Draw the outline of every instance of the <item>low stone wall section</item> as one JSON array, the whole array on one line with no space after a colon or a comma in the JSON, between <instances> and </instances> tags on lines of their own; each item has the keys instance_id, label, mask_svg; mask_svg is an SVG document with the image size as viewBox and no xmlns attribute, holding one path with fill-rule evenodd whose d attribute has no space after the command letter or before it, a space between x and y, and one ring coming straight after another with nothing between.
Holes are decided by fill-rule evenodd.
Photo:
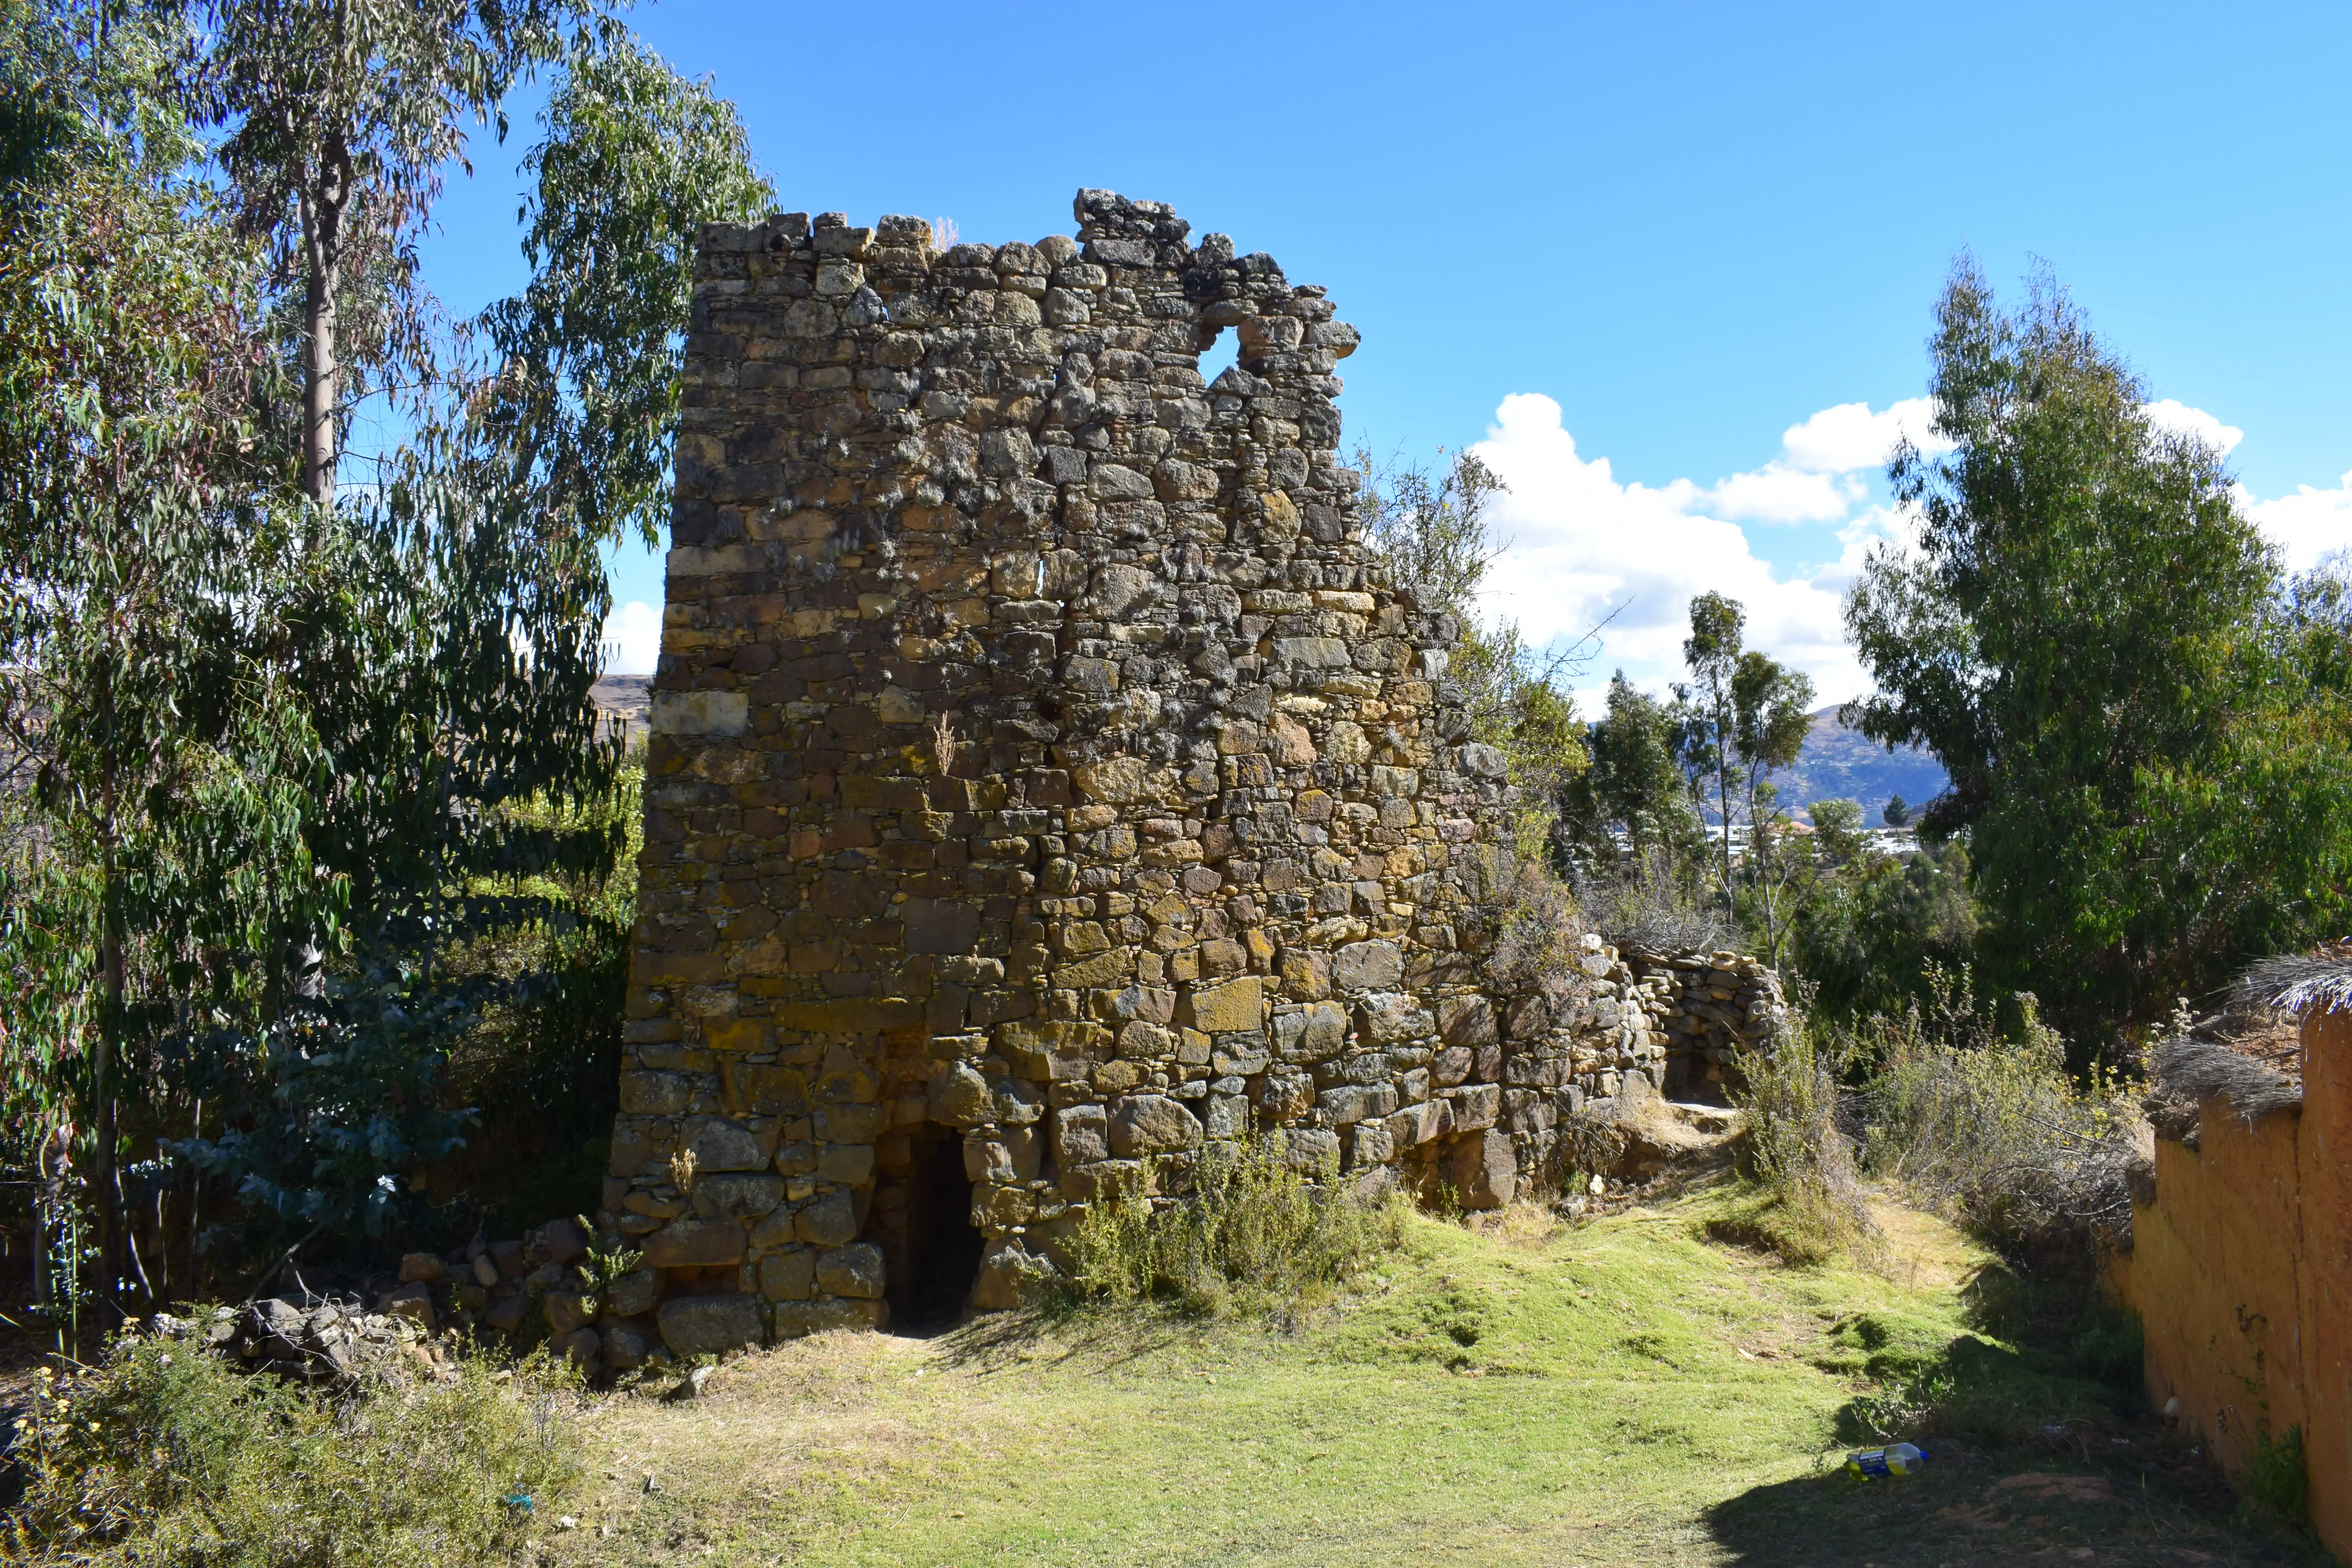
<instances>
[{"instance_id":1,"label":"low stone wall section","mask_svg":"<svg viewBox=\"0 0 2352 1568\"><path fill-rule=\"evenodd\" d=\"M1767 1050L1788 1012L1777 973L1756 957L1723 950L1706 953L1650 952L1629 949L1625 959L1643 990L1651 1017L1664 1037L1663 1087L1672 1098L1722 1103L1741 1080L1738 1064L1743 1054Z\"/></svg>"}]
</instances>

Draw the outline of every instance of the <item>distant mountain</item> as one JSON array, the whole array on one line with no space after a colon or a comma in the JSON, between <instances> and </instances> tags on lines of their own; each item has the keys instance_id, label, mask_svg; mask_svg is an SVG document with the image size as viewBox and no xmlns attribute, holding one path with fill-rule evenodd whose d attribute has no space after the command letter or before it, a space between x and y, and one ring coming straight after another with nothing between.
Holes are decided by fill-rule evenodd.
<instances>
[{"instance_id":1,"label":"distant mountain","mask_svg":"<svg viewBox=\"0 0 2352 1568\"><path fill-rule=\"evenodd\" d=\"M1776 776L1781 804L1801 818L1810 818L1804 808L1819 799L1850 798L1862 804L1865 825L1877 826L1889 796L1899 794L1915 810L1943 792L1948 784L1946 773L1930 754L1913 747L1889 753L1883 746L1839 722L1837 707L1830 706L1812 713L1810 734L1795 768Z\"/></svg>"},{"instance_id":2,"label":"distant mountain","mask_svg":"<svg viewBox=\"0 0 2352 1568\"><path fill-rule=\"evenodd\" d=\"M641 739L649 730L650 699L650 677L644 675L607 675L600 677L592 687L591 699L605 721L619 727L627 741Z\"/></svg>"}]
</instances>

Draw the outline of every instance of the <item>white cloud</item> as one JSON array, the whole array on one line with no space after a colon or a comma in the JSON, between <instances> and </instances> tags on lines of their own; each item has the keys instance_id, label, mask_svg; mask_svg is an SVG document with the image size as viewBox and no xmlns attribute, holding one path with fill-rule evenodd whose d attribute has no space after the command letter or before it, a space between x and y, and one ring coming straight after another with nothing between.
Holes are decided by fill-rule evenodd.
<instances>
[{"instance_id":1,"label":"white cloud","mask_svg":"<svg viewBox=\"0 0 2352 1568\"><path fill-rule=\"evenodd\" d=\"M1923 452L1932 456L1952 449L1950 442L1932 435L1933 403L1927 397L1899 400L1882 412L1873 413L1865 402L1843 404L1822 410L1783 433L1783 462L1790 468L1811 473L1839 474L1885 466L1900 437L1906 437Z\"/></svg>"},{"instance_id":2,"label":"white cloud","mask_svg":"<svg viewBox=\"0 0 2352 1568\"><path fill-rule=\"evenodd\" d=\"M2352 472L2346 473L2336 489L2322 490L2307 485L2298 487L2296 493L2263 502L2241 492L2250 516L2270 540L2281 548L2288 571L2307 571L2327 555L2352 547Z\"/></svg>"},{"instance_id":3,"label":"white cloud","mask_svg":"<svg viewBox=\"0 0 2352 1568\"><path fill-rule=\"evenodd\" d=\"M2236 489L2239 502L2263 534L2280 549L2287 571L2307 571L2331 553L2352 547L2352 472L2347 472L2335 489L2322 489L2305 483L2291 494L2263 500L2242 485ZM2143 413L2160 429L2200 437L2225 457L2244 439L2244 432L2202 409L2168 399L2143 405Z\"/></svg>"},{"instance_id":4,"label":"white cloud","mask_svg":"<svg viewBox=\"0 0 2352 1568\"><path fill-rule=\"evenodd\" d=\"M1607 458L1580 458L1556 402L1541 395L1517 394L1504 398L1486 439L1473 448L1510 488L1493 506L1496 535L1511 542L1489 574L1481 606L1487 614L1512 618L1538 647L1580 637L1619 606L1579 700L1593 713L1610 671L1622 665L1634 680L1655 690L1679 674L1689 599L1696 593L1717 590L1742 602L1748 611L1748 641L1813 676L1824 703L1866 692L1870 684L1844 641L1841 595L1869 539L1885 535L1893 523L1875 510L1841 530L1843 559L1813 574L1784 578L1756 555L1738 524L1698 510L1717 495L1682 479L1662 489L1616 482Z\"/></svg>"},{"instance_id":5,"label":"white cloud","mask_svg":"<svg viewBox=\"0 0 2352 1568\"><path fill-rule=\"evenodd\" d=\"M2226 457L2243 438L2243 430L2223 424L2216 416L2170 398L2143 405L2141 412L2160 430L2201 437Z\"/></svg>"},{"instance_id":6,"label":"white cloud","mask_svg":"<svg viewBox=\"0 0 2352 1568\"><path fill-rule=\"evenodd\" d=\"M1834 405L1784 431L1781 455L1760 468L1724 479L1702 496L1718 517L1788 524L1831 522L1843 520L1869 494L1862 471L1884 468L1902 436L1930 455L1950 450L1951 444L1930 434L1933 404L1924 397L1900 401L1875 414L1864 401Z\"/></svg>"},{"instance_id":7,"label":"white cloud","mask_svg":"<svg viewBox=\"0 0 2352 1568\"><path fill-rule=\"evenodd\" d=\"M2305 483L2288 495L2262 500L2242 485L2236 489L2239 502L2263 534L2279 548L2289 572L2307 571L2331 553L2352 547L2352 472L2347 472L2335 489L2321 489ZM2225 456L2243 441L2244 432L2204 410L2168 399L2144 405L2143 411L2158 428L2200 437Z\"/></svg>"},{"instance_id":8,"label":"white cloud","mask_svg":"<svg viewBox=\"0 0 2352 1568\"><path fill-rule=\"evenodd\" d=\"M640 600L614 606L605 622L602 638L605 647L604 672L611 674L651 674L655 669L660 647L661 616L659 610Z\"/></svg>"},{"instance_id":9,"label":"white cloud","mask_svg":"<svg viewBox=\"0 0 2352 1568\"><path fill-rule=\"evenodd\" d=\"M1784 431L1780 457L1707 488L1680 478L1660 488L1617 481L1607 458L1582 458L1552 398L1517 393L1503 399L1486 439L1473 448L1509 487L1492 505L1495 536L1508 542L1480 595L1484 614L1515 620L1534 646L1557 646L1581 637L1615 611L1577 696L1587 715L1595 714L1613 668L1655 692L1680 677L1689 599L1711 589L1740 601L1748 612L1748 642L1812 675L1823 704L1864 694L1872 684L1843 639L1843 596L1875 545L1915 545L1918 519L1902 509L1871 502L1864 471L1883 466L1900 435L1932 455L1951 449L1928 435L1929 400L1907 399L1874 414L1864 402L1829 407ZM2281 547L2290 570L2306 570L2328 554L2352 547L2352 472L2336 486L2263 500L2241 491L2249 516ZM1818 542L1814 565L1782 571L1759 556L1739 522L1811 526L1795 548ZM2243 435L2207 412L2169 400L2147 405L2148 416L2164 428L2195 432L2226 453Z\"/></svg>"},{"instance_id":10,"label":"white cloud","mask_svg":"<svg viewBox=\"0 0 2352 1568\"><path fill-rule=\"evenodd\" d=\"M1777 461L1720 481L1708 495L1713 510L1724 517L1779 523L1822 522L1842 520L1868 492L1860 479L1798 469Z\"/></svg>"}]
</instances>

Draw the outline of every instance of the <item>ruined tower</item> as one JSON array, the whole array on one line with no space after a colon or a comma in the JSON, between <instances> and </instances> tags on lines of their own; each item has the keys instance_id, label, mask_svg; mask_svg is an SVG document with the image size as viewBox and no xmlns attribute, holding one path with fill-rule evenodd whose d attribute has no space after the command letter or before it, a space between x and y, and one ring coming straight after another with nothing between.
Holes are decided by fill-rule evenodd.
<instances>
[{"instance_id":1,"label":"ruined tower","mask_svg":"<svg viewBox=\"0 0 2352 1568\"><path fill-rule=\"evenodd\" d=\"M1174 1169L1206 1142L1279 1127L1294 1159L1332 1173L1438 1175L1475 1205L1543 1175L1561 1110L1658 1062L1633 977L1593 943L1575 997L1488 995L1475 934L1503 862L1504 758L1471 738L1446 664L1457 628L1391 588L1354 525L1355 476L1340 463L1337 366L1359 342L1319 289L1149 203L1084 191L1075 237L939 251L918 218L853 227L838 214L705 230L699 252L648 774L642 888L606 1215L659 1270L662 1332L681 1349L1007 1303L1050 1269L1083 1205L1148 1157ZM1224 331L1238 334L1238 363L1206 384L1198 357Z\"/></svg>"}]
</instances>

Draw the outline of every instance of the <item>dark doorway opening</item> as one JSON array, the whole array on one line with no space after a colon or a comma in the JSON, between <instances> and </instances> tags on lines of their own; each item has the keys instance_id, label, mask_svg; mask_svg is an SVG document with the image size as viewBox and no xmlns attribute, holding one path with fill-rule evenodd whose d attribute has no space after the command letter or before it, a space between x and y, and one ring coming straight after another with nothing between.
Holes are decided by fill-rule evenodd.
<instances>
[{"instance_id":1,"label":"dark doorway opening","mask_svg":"<svg viewBox=\"0 0 2352 1568\"><path fill-rule=\"evenodd\" d=\"M973 1184L966 1173L961 1135L937 1123L925 1123L911 1131L899 1170L888 1172L875 1211L877 1240L886 1258L886 1290L892 1326L910 1330L936 1329L956 1321L968 1303L986 1243L971 1218Z\"/></svg>"}]
</instances>

